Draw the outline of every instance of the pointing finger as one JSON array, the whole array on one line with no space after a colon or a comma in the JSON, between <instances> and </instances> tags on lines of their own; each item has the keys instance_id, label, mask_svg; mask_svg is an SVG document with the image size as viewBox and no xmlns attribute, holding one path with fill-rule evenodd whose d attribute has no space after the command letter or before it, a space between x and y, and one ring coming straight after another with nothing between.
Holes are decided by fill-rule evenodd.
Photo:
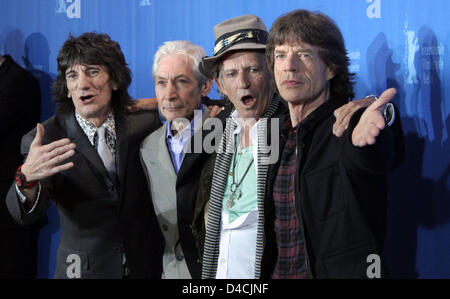
<instances>
[{"instance_id":1,"label":"pointing finger","mask_svg":"<svg viewBox=\"0 0 450 299\"><path fill-rule=\"evenodd\" d=\"M368 107L369 110L378 110L384 105L391 101L397 92L398 91L394 88L389 88L382 93L378 100L377 100Z\"/></svg>"}]
</instances>

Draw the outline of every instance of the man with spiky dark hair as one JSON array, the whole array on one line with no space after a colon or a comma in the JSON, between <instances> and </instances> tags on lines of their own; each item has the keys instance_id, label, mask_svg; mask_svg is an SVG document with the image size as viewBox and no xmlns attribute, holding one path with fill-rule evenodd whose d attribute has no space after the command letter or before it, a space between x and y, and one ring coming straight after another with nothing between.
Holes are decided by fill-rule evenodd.
<instances>
[{"instance_id":1,"label":"man with spiky dark hair","mask_svg":"<svg viewBox=\"0 0 450 299\"><path fill-rule=\"evenodd\" d=\"M17 170L15 183L11 186L7 198L8 209L18 223L29 224L44 216L51 200L58 209L61 227L61 240L57 255L55 278L159 278L162 270L161 260L163 243L150 201L146 180L139 159L139 145L143 138L161 125L155 112L141 112L128 115L125 107L130 104L130 97L127 91L131 81L131 74L119 45L106 34L86 33L78 37L70 36L61 49L58 56L58 73L53 92L57 107L56 115L23 137L21 149L26 159L23 165Z\"/></svg>"},{"instance_id":2,"label":"man with spiky dark hair","mask_svg":"<svg viewBox=\"0 0 450 299\"><path fill-rule=\"evenodd\" d=\"M111 105L116 115L123 116L127 111L126 107L131 105L131 98L127 90L131 82L131 72L127 65L119 44L115 41L112 41L107 34L86 33L77 38L70 36L61 49L57 58L58 64L58 75L53 86L53 95L57 105L57 112L64 113L73 111L77 103L71 100L67 91L69 82L66 73L75 65L100 65L106 68L110 81L112 89L111 100Z\"/></svg>"}]
</instances>

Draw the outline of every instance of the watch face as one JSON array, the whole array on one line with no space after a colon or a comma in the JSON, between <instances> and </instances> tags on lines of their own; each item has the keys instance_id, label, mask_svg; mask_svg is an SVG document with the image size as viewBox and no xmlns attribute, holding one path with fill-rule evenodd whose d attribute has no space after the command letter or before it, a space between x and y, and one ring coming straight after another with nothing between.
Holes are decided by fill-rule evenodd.
<instances>
[{"instance_id":1,"label":"watch face","mask_svg":"<svg viewBox=\"0 0 450 299\"><path fill-rule=\"evenodd\" d=\"M394 113L395 113L393 104L391 103L387 103L385 106L383 113L384 118L388 126L390 126L392 123L394 119Z\"/></svg>"}]
</instances>

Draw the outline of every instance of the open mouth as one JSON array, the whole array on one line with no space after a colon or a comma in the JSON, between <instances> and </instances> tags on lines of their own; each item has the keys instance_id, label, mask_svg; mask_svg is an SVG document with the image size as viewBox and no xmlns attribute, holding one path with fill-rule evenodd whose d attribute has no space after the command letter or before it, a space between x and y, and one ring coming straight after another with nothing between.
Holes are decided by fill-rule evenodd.
<instances>
[{"instance_id":1,"label":"open mouth","mask_svg":"<svg viewBox=\"0 0 450 299\"><path fill-rule=\"evenodd\" d=\"M91 95L87 95L85 96L81 96L80 98L82 102L85 102L90 100L95 96Z\"/></svg>"},{"instance_id":2,"label":"open mouth","mask_svg":"<svg viewBox=\"0 0 450 299\"><path fill-rule=\"evenodd\" d=\"M244 96L241 98L241 102L245 105L249 105L252 104L255 100L255 98L250 95L246 95L248 96Z\"/></svg>"}]
</instances>

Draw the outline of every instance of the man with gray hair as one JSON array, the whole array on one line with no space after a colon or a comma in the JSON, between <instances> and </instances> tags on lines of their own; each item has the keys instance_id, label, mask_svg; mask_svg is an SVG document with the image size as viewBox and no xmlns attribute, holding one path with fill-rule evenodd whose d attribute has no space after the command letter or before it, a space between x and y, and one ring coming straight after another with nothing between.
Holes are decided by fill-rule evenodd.
<instances>
[{"instance_id":1,"label":"man with gray hair","mask_svg":"<svg viewBox=\"0 0 450 299\"><path fill-rule=\"evenodd\" d=\"M163 260L163 278L175 278L179 279L200 278L201 272L201 265L195 239L191 227L194 215L194 207L199 181L200 172L203 164L210 155L198 149L198 144L194 146L194 141L202 140L208 130L201 129L203 123L209 116L209 111L207 107L201 104L201 98L209 93L212 86L212 81L202 76L198 69L201 58L206 55L205 50L189 41L170 41L164 43L155 54L153 66L153 76L155 83L155 91L161 115L167 120L163 126L145 138L141 145L140 154L142 163L147 176L153 204L161 230L165 239L165 246Z\"/></svg>"}]
</instances>

